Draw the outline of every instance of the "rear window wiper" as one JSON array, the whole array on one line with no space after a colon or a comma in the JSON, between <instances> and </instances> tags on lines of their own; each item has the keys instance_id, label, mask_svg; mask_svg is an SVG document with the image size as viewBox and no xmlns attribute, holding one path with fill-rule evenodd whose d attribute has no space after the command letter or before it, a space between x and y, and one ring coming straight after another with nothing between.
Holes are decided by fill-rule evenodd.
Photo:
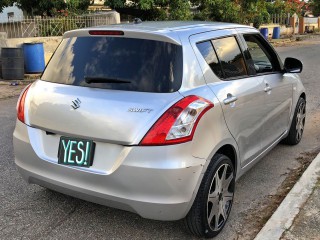
<instances>
[{"instance_id":1,"label":"rear window wiper","mask_svg":"<svg viewBox=\"0 0 320 240\"><path fill-rule=\"evenodd\" d=\"M131 83L131 81L118 79L116 78L97 77L86 76L85 78L85 82L88 84L95 83Z\"/></svg>"}]
</instances>

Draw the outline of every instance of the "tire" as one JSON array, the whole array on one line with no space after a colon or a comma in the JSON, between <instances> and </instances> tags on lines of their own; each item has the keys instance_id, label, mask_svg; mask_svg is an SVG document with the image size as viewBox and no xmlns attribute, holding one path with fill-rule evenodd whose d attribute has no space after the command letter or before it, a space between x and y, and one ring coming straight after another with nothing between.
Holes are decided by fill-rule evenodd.
<instances>
[{"instance_id":1,"label":"tire","mask_svg":"<svg viewBox=\"0 0 320 240\"><path fill-rule=\"evenodd\" d=\"M234 167L231 161L227 156L220 154L216 154L211 161L200 185L197 195L191 208L184 220L186 226L190 233L199 237L211 238L219 234L225 225L230 213L233 201L235 186L235 176Z\"/></svg>"},{"instance_id":2,"label":"tire","mask_svg":"<svg viewBox=\"0 0 320 240\"><path fill-rule=\"evenodd\" d=\"M305 122L306 112L306 101L302 98L300 97L296 106L295 112L293 117L288 136L284 139L283 139L282 143L289 145L297 145L301 140L303 134Z\"/></svg>"}]
</instances>

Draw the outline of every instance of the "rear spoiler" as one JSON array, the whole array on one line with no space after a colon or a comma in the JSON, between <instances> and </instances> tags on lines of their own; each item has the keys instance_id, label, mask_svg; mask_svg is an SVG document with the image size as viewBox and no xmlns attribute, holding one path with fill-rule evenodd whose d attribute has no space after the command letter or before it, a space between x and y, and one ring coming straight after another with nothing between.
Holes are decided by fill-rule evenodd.
<instances>
[{"instance_id":1,"label":"rear spoiler","mask_svg":"<svg viewBox=\"0 0 320 240\"><path fill-rule=\"evenodd\" d=\"M113 37L130 38L145 39L150 40L161 41L170 43L178 45L182 45L180 41L180 39L177 33L172 31L163 32L149 31L148 31L144 29L130 29L124 28L124 29L112 27L108 28L103 28L99 27L101 28L89 28L69 31L67 32L63 35L63 39L68 38L75 37L79 37L90 36L95 37L104 36L104 37L108 36ZM120 32L124 33L120 35L110 34L111 35L104 34L98 35L100 34L94 34L94 36L88 32L92 32L92 31L104 33L102 32Z\"/></svg>"}]
</instances>

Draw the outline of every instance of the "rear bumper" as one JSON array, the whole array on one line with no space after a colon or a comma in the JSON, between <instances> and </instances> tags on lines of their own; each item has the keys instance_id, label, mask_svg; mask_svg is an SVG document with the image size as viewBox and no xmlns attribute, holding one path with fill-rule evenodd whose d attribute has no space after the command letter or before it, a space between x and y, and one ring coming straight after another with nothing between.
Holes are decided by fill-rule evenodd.
<instances>
[{"instance_id":1,"label":"rear bumper","mask_svg":"<svg viewBox=\"0 0 320 240\"><path fill-rule=\"evenodd\" d=\"M110 174L99 174L57 164L57 163L47 161L39 157L33 148L28 135L28 127L17 120L14 138L15 162L20 173L27 182L36 184L82 199L104 205L129 211L134 212L145 218L160 220L177 220L185 217L190 208L202 177L202 167L205 163L204 159L195 158L188 153L190 148L189 143L162 147L128 147L128 153L122 162L116 164L116 168Z\"/></svg>"}]
</instances>

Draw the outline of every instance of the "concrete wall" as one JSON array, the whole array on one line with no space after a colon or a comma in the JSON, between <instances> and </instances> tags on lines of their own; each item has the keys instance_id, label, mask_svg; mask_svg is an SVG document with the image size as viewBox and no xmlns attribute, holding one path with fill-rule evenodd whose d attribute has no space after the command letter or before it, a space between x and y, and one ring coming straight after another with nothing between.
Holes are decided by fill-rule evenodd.
<instances>
[{"instance_id":1,"label":"concrete wall","mask_svg":"<svg viewBox=\"0 0 320 240\"><path fill-rule=\"evenodd\" d=\"M273 29L276 27L280 27L280 34L281 36L285 35L286 36L290 36L292 35L294 30L293 31L293 27L286 27L285 25L273 24L264 24L260 26L259 29L264 28L268 28L268 33L270 38L272 38L273 33Z\"/></svg>"},{"instance_id":2,"label":"concrete wall","mask_svg":"<svg viewBox=\"0 0 320 240\"><path fill-rule=\"evenodd\" d=\"M286 27L285 25L281 25L280 28L280 34L283 35L289 36L293 35L294 31L294 28L292 27Z\"/></svg>"},{"instance_id":3,"label":"concrete wall","mask_svg":"<svg viewBox=\"0 0 320 240\"><path fill-rule=\"evenodd\" d=\"M315 31L320 29L320 17L312 18L307 18L303 17L297 18L299 17L295 14L290 19L290 27L286 27L285 25L273 24L264 24L260 26L260 30L262 28L268 28L269 36L270 37L272 37L273 29L275 27L279 27L280 25L280 34L283 35L290 35L298 33L300 34L304 34L305 32L306 27L309 27L310 29L314 29Z\"/></svg>"},{"instance_id":4,"label":"concrete wall","mask_svg":"<svg viewBox=\"0 0 320 240\"><path fill-rule=\"evenodd\" d=\"M310 18L300 17L299 20L299 33L302 34L306 32L306 27L310 27L308 28L315 30L313 31L319 30L320 26L320 17L318 18Z\"/></svg>"},{"instance_id":5,"label":"concrete wall","mask_svg":"<svg viewBox=\"0 0 320 240\"><path fill-rule=\"evenodd\" d=\"M44 43L45 61L47 63L50 59L53 53L59 44L62 38L63 37L34 37L32 38L17 38L7 39L7 43L8 47L22 47L23 43L27 43L42 42Z\"/></svg>"},{"instance_id":6,"label":"concrete wall","mask_svg":"<svg viewBox=\"0 0 320 240\"><path fill-rule=\"evenodd\" d=\"M7 47L7 34L2 32L0 32L0 48L5 47ZM1 50L0 52L1 54Z\"/></svg>"}]
</instances>

